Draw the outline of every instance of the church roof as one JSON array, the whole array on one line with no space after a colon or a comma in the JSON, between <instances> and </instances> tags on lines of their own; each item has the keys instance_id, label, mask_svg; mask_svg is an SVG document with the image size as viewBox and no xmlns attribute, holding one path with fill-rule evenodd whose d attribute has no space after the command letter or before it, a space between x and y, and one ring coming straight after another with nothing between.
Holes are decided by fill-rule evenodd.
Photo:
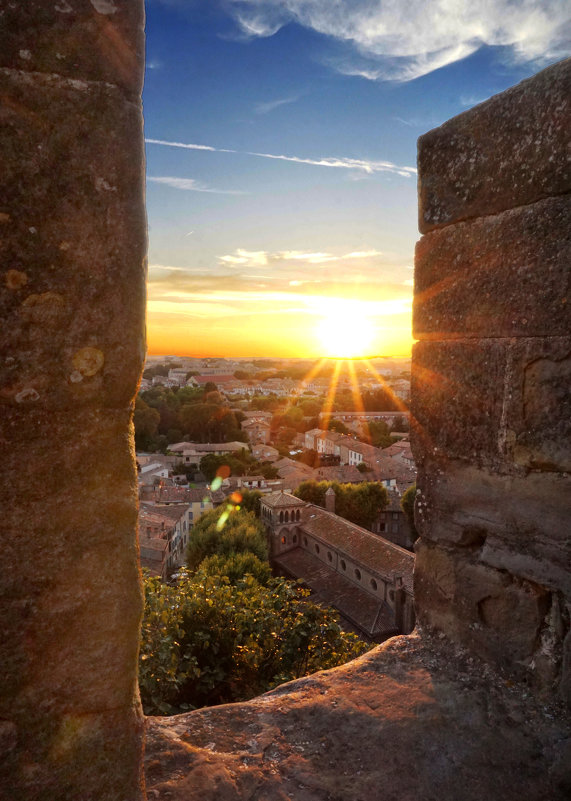
<instances>
[{"instance_id":1,"label":"church roof","mask_svg":"<svg viewBox=\"0 0 571 801\"><path fill-rule=\"evenodd\" d=\"M307 506L306 502L290 494L283 491L278 491L267 494L263 497L262 502L265 505L271 508L283 508L295 506L296 507L302 507Z\"/></svg>"},{"instance_id":2,"label":"church roof","mask_svg":"<svg viewBox=\"0 0 571 801\"><path fill-rule=\"evenodd\" d=\"M413 593L414 554L342 518L319 507L311 505L302 524L302 529L309 534L319 538L324 544L328 543L340 552L344 552L348 558L358 562L363 566L384 576L402 576L404 588Z\"/></svg>"},{"instance_id":3,"label":"church roof","mask_svg":"<svg viewBox=\"0 0 571 801\"><path fill-rule=\"evenodd\" d=\"M333 570L312 554L301 549L297 548L279 556L275 561L286 573L304 580L312 590L311 601L335 607L346 620L371 637L380 638L396 632L395 615L386 602L374 597L339 573Z\"/></svg>"}]
</instances>

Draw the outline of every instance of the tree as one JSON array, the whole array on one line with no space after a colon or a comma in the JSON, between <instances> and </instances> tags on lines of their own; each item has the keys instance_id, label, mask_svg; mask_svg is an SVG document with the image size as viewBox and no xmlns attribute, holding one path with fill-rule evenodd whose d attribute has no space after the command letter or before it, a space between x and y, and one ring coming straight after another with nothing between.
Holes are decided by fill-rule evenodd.
<instances>
[{"instance_id":1,"label":"tree","mask_svg":"<svg viewBox=\"0 0 571 801\"><path fill-rule=\"evenodd\" d=\"M266 560L268 555L265 531L263 527L252 512L231 507L229 504L225 504L201 516L192 529L187 552L187 565L191 571L196 571L203 560L207 557L217 554L225 557L244 552L252 553L261 560Z\"/></svg>"},{"instance_id":2,"label":"tree","mask_svg":"<svg viewBox=\"0 0 571 801\"><path fill-rule=\"evenodd\" d=\"M251 575L259 584L267 585L271 578L272 574L269 562L261 560L252 553L247 551L240 553L236 553L226 556L215 554L203 560L200 565L200 573L209 576L226 576L231 584L235 585L247 575Z\"/></svg>"},{"instance_id":3,"label":"tree","mask_svg":"<svg viewBox=\"0 0 571 801\"><path fill-rule=\"evenodd\" d=\"M260 501L264 494L256 490L244 490L240 492L242 499L240 502L240 507L245 510L253 513L258 519L260 515Z\"/></svg>"},{"instance_id":4,"label":"tree","mask_svg":"<svg viewBox=\"0 0 571 801\"><path fill-rule=\"evenodd\" d=\"M369 648L354 635L342 632L332 611L307 601L308 592L294 582L272 578L265 587L249 574L232 585L227 576L216 576L201 572L193 578L183 571L181 578L175 587L163 584L157 579L145 577L145 605L141 636L139 684L145 714L173 714L193 707L245 700L287 681L315 671L340 665Z\"/></svg>"},{"instance_id":5,"label":"tree","mask_svg":"<svg viewBox=\"0 0 571 801\"><path fill-rule=\"evenodd\" d=\"M415 526L414 515L414 507L416 495L416 484L414 484L406 490L401 499L401 507L408 521L411 532L411 537L414 542L419 536Z\"/></svg>"},{"instance_id":6,"label":"tree","mask_svg":"<svg viewBox=\"0 0 571 801\"><path fill-rule=\"evenodd\" d=\"M344 423L331 417L329 421L327 426L328 430L347 435L351 433L349 429L344 425Z\"/></svg>"},{"instance_id":7,"label":"tree","mask_svg":"<svg viewBox=\"0 0 571 801\"><path fill-rule=\"evenodd\" d=\"M135 432L135 446L137 450L146 450L152 447L156 436L160 419L160 415L158 411L150 406L143 400L141 396L137 395L135 403L134 417L133 417Z\"/></svg>"},{"instance_id":8,"label":"tree","mask_svg":"<svg viewBox=\"0 0 571 801\"><path fill-rule=\"evenodd\" d=\"M390 431L388 425L383 421L371 421L369 424L369 435L371 444L379 448L385 448L391 445L395 440L390 435Z\"/></svg>"},{"instance_id":9,"label":"tree","mask_svg":"<svg viewBox=\"0 0 571 801\"><path fill-rule=\"evenodd\" d=\"M377 518L379 513L388 505L388 495L386 489L380 482L363 482L356 484L341 484L337 482L318 482L311 480L301 483L294 492L296 496L306 501L325 508L325 493L330 487L334 488L336 499L335 511L338 515L362 527L369 528Z\"/></svg>"}]
</instances>

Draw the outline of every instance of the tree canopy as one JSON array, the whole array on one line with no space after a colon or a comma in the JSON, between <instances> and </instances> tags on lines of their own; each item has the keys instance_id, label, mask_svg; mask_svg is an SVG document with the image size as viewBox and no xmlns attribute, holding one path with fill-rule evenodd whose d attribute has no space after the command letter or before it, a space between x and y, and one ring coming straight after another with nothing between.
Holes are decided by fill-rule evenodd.
<instances>
[{"instance_id":1,"label":"tree canopy","mask_svg":"<svg viewBox=\"0 0 571 801\"><path fill-rule=\"evenodd\" d=\"M331 486L335 492L336 499L335 512L340 516L358 525L367 528L377 519L378 515L388 504L388 492L380 482L363 482L356 484L343 484L335 482L309 480L301 483L293 494L306 501L325 508L325 493Z\"/></svg>"},{"instance_id":2,"label":"tree canopy","mask_svg":"<svg viewBox=\"0 0 571 801\"><path fill-rule=\"evenodd\" d=\"M145 714L173 714L190 708L249 699L282 683L318 670L340 665L367 650L369 646L341 630L332 611L307 601L308 591L301 589L298 583L272 578L266 587L249 574L232 584L227 577L200 571L193 578L182 570L183 574L176 586L168 586L153 578L145 578L145 603L140 654L139 686Z\"/></svg>"},{"instance_id":3,"label":"tree canopy","mask_svg":"<svg viewBox=\"0 0 571 801\"><path fill-rule=\"evenodd\" d=\"M187 552L187 565L191 571L196 571L203 560L207 557L217 555L225 557L246 552L252 553L261 560L267 560L268 553L264 528L252 512L242 509L230 508L225 504L202 515L192 529ZM225 520L221 520L223 515L227 515Z\"/></svg>"}]
</instances>

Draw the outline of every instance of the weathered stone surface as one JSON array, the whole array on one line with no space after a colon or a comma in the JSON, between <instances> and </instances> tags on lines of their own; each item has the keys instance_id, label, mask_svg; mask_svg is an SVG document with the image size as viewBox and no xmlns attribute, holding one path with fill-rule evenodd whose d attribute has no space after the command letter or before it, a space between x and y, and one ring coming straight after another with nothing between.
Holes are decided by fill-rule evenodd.
<instances>
[{"instance_id":1,"label":"weathered stone surface","mask_svg":"<svg viewBox=\"0 0 571 801\"><path fill-rule=\"evenodd\" d=\"M425 235L417 244L415 260L415 293L413 311L414 336L419 339L442 339L462 337L567 336L571 329L571 195L538 201L532 205L444 228Z\"/></svg>"},{"instance_id":2,"label":"weathered stone surface","mask_svg":"<svg viewBox=\"0 0 571 801\"><path fill-rule=\"evenodd\" d=\"M418 463L429 457L439 458L445 454L450 458L471 460L475 465L493 467L505 472L535 469L564 472L571 470L571 337L551 337L547 338L477 339L419 342L414 347L412 375L412 446Z\"/></svg>"},{"instance_id":3,"label":"weathered stone surface","mask_svg":"<svg viewBox=\"0 0 571 801\"><path fill-rule=\"evenodd\" d=\"M62 79L55 76L17 74L0 70L0 93L3 112L0 118L0 138L4 141L0 225L0 313L5 325L0 366L0 403L13 403L25 407L66 408L98 403L117 407L129 402L140 372L144 353L144 286L146 235L143 184L141 104L125 100L116 88Z\"/></svg>"},{"instance_id":4,"label":"weathered stone surface","mask_svg":"<svg viewBox=\"0 0 571 801\"><path fill-rule=\"evenodd\" d=\"M34 728L35 719L14 729L18 747L3 753L0 762L0 798L4 801L72 801L101 799L107 801L122 801L133 798L144 799L139 764L144 734L142 717L138 708L114 710L90 713L58 709L48 698L41 701L37 710L49 727L44 725ZM14 775L20 776L17 785L13 779Z\"/></svg>"},{"instance_id":5,"label":"weathered stone surface","mask_svg":"<svg viewBox=\"0 0 571 801\"><path fill-rule=\"evenodd\" d=\"M113 83L138 96L142 88L144 65L144 6L137 0L54 0L50 3L43 0L27 0L23 2L0 0L0 29L2 33L2 46L0 50L0 66L31 72L52 73L72 78Z\"/></svg>"},{"instance_id":6,"label":"weathered stone surface","mask_svg":"<svg viewBox=\"0 0 571 801\"><path fill-rule=\"evenodd\" d=\"M555 591L563 591L571 599L571 542L569 538L569 521L571 517L571 495L568 490L568 478L565 474L534 472L524 475L502 475L465 462L437 461L429 460L419 469L415 521L420 536L435 543L479 549L480 560L490 565L539 583Z\"/></svg>"},{"instance_id":7,"label":"weathered stone surface","mask_svg":"<svg viewBox=\"0 0 571 801\"><path fill-rule=\"evenodd\" d=\"M495 797L508 801L564 801L571 787L571 775L567 758L570 726L560 710L536 703L526 689L493 675L489 668L447 640L423 636L397 637L349 665L293 682L249 702L199 710L171 718L149 718L147 724L146 766L148 797L160 801L243 801L254 798L275 801L305 801L385 799L488 801Z\"/></svg>"},{"instance_id":8,"label":"weathered stone surface","mask_svg":"<svg viewBox=\"0 0 571 801\"><path fill-rule=\"evenodd\" d=\"M140 97L143 5L142 0L32 0L22 3L0 1L0 314L3 324L0 342L0 492L2 551L0 578L0 798L14 801L141 801L142 719L136 680L139 624L142 606L136 545L136 481L131 424L132 406L144 355L144 289L146 234L143 185L144 156Z\"/></svg>"},{"instance_id":9,"label":"weathered stone surface","mask_svg":"<svg viewBox=\"0 0 571 801\"><path fill-rule=\"evenodd\" d=\"M456 551L433 545L420 539L416 542L415 601L420 624L439 630L500 667L513 671L523 678L527 672L533 673L533 660L552 600L550 594L538 584L516 578L479 562L477 555L466 550Z\"/></svg>"},{"instance_id":10,"label":"weathered stone surface","mask_svg":"<svg viewBox=\"0 0 571 801\"><path fill-rule=\"evenodd\" d=\"M569 157L569 130L571 126L571 59L545 69L535 76L456 117L421 137L418 144L419 190L419 228L422 233L460 220L489 215L547 197L571 191L571 161Z\"/></svg>"}]
</instances>

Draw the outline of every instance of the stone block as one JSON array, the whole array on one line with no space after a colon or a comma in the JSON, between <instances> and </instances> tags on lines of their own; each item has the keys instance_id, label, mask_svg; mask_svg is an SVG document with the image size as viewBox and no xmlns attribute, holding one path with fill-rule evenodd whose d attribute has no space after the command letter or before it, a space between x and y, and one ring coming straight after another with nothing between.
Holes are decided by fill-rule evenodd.
<instances>
[{"instance_id":1,"label":"stone block","mask_svg":"<svg viewBox=\"0 0 571 801\"><path fill-rule=\"evenodd\" d=\"M416 339L444 339L460 337L567 336L571 330L571 303L569 299L571 275L571 195L541 201L496 215L456 224L427 234L417 243L415 262L415 294L413 308L413 330Z\"/></svg>"},{"instance_id":2,"label":"stone block","mask_svg":"<svg viewBox=\"0 0 571 801\"><path fill-rule=\"evenodd\" d=\"M130 93L141 94L144 68L144 5L142 0L67 0L12 2L8 0L0 0L0 66L23 71L50 73L77 79L105 82L118 85Z\"/></svg>"},{"instance_id":3,"label":"stone block","mask_svg":"<svg viewBox=\"0 0 571 801\"><path fill-rule=\"evenodd\" d=\"M416 344L413 353L412 378L412 445L416 460L420 463L426 458L439 458L466 459L479 466L494 467L504 472L535 469L563 472L571 470L571 397L569 391L571 372L571 337L449 340L440 342L425 341Z\"/></svg>"},{"instance_id":4,"label":"stone block","mask_svg":"<svg viewBox=\"0 0 571 801\"><path fill-rule=\"evenodd\" d=\"M418 144L419 190L419 228L422 233L462 220L493 214L571 190L571 163L568 156L569 134L571 127L571 59L549 67L533 77L456 117L421 137Z\"/></svg>"},{"instance_id":5,"label":"stone block","mask_svg":"<svg viewBox=\"0 0 571 801\"><path fill-rule=\"evenodd\" d=\"M0 693L0 718L12 720L19 715L30 716L29 709L44 710L48 702L54 709L81 708L84 713L130 706L135 696L138 635L142 604L138 578L136 533L136 482L128 410L79 411L41 415L34 409L25 417L11 407L0 421L0 438L11 443L2 466L10 480L3 482L0 497L4 569L0 574L0 599L1 613L0 661L4 667Z\"/></svg>"},{"instance_id":6,"label":"stone block","mask_svg":"<svg viewBox=\"0 0 571 801\"><path fill-rule=\"evenodd\" d=\"M479 558L489 565L563 593L571 599L571 542L569 538L569 521L571 517L571 495L569 477L564 474L533 472L517 475L501 475L461 461L425 461L419 472L417 484L420 490L416 500L415 521L420 537L444 547L459 546L479 554Z\"/></svg>"},{"instance_id":7,"label":"stone block","mask_svg":"<svg viewBox=\"0 0 571 801\"><path fill-rule=\"evenodd\" d=\"M522 676L532 669L534 655L543 625L551 603L550 594L540 586L511 576L482 564L469 552L458 552L429 544L421 539L416 543L415 598L418 619L421 624L443 632L483 658Z\"/></svg>"},{"instance_id":8,"label":"stone block","mask_svg":"<svg viewBox=\"0 0 571 801\"><path fill-rule=\"evenodd\" d=\"M143 145L140 104L125 100L121 92L112 86L0 70L0 93L3 111L0 117L0 135L2 163L0 221L0 312L6 328L1 348L0 403L57 410L93 404L119 407L129 403L141 370L144 352L146 218L143 199Z\"/></svg>"}]
</instances>

